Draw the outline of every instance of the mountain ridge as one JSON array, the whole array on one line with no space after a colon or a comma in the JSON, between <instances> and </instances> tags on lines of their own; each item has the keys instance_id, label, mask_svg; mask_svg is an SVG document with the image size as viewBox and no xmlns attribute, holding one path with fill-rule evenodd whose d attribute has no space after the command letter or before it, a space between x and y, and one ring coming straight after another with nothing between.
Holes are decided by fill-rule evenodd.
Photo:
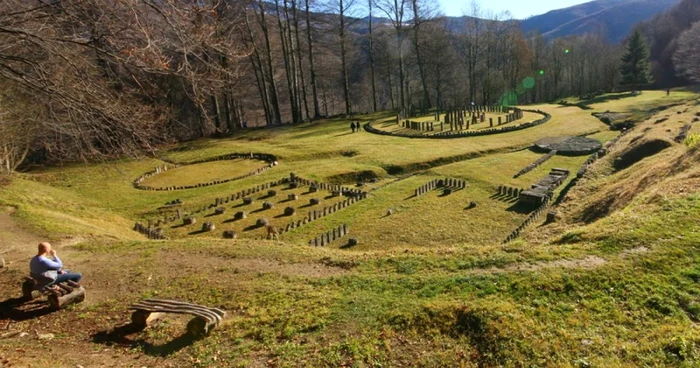
<instances>
[{"instance_id":1,"label":"mountain ridge","mask_svg":"<svg viewBox=\"0 0 700 368\"><path fill-rule=\"evenodd\" d=\"M681 0L595 0L573 6L549 11L543 14L521 19L503 20L507 22L518 21L524 33L539 32L549 39L591 33L601 33L608 41L616 43L623 41L639 23L647 21L679 4ZM447 29L456 32L465 27L466 21L474 18L467 15L461 16L445 16L441 17ZM358 19L362 25L356 25L354 31L361 34L366 33L366 25L369 17L363 17ZM384 17L373 17L376 26L380 27L390 25L390 20ZM496 20L480 18L486 22L492 22Z\"/></svg>"}]
</instances>

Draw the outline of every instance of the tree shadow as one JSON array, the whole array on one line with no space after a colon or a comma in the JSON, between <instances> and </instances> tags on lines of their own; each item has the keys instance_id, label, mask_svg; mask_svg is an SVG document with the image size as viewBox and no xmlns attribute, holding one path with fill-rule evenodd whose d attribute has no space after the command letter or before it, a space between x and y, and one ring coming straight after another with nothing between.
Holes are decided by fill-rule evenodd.
<instances>
[{"instance_id":1,"label":"tree shadow","mask_svg":"<svg viewBox=\"0 0 700 368\"><path fill-rule=\"evenodd\" d=\"M198 339L191 335L186 333L162 345L154 345L141 338L134 339L127 336L129 335L140 332L141 328L131 323L129 323L115 328L111 330L98 332L92 335L92 339L93 343L102 344L109 346L118 345L137 346L141 346L145 354L156 357L167 357L192 344L198 340Z\"/></svg>"},{"instance_id":2,"label":"tree shadow","mask_svg":"<svg viewBox=\"0 0 700 368\"><path fill-rule=\"evenodd\" d=\"M586 105L594 104L612 101L637 96L637 94L633 92L624 92L620 93L612 94L607 94L595 97L590 99L586 99L579 102L579 104Z\"/></svg>"},{"instance_id":3,"label":"tree shadow","mask_svg":"<svg viewBox=\"0 0 700 368\"><path fill-rule=\"evenodd\" d=\"M169 228L174 229L181 228L186 226L188 225L186 225L183 223L184 224L174 225Z\"/></svg>"},{"instance_id":4,"label":"tree shadow","mask_svg":"<svg viewBox=\"0 0 700 368\"><path fill-rule=\"evenodd\" d=\"M0 319L9 319L16 322L29 320L53 313L57 309L51 308L44 298L39 298L29 301L22 297L18 298L10 298L0 303Z\"/></svg>"}]
</instances>

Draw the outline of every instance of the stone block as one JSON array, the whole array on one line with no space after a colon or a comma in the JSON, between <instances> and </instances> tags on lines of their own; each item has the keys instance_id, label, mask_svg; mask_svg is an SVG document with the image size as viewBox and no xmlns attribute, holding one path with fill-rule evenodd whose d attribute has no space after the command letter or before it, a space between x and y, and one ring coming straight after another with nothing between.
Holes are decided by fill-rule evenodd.
<instances>
[{"instance_id":1,"label":"stone block","mask_svg":"<svg viewBox=\"0 0 700 368\"><path fill-rule=\"evenodd\" d=\"M294 208L292 207L286 207L284 210L284 214L287 216L293 216L295 213L296 212Z\"/></svg>"}]
</instances>

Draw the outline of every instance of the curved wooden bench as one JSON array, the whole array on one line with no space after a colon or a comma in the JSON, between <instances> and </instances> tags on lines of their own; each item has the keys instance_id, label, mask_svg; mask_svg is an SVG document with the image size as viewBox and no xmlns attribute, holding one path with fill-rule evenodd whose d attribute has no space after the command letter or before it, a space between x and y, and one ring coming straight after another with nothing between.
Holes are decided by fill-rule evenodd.
<instances>
[{"instance_id":1,"label":"curved wooden bench","mask_svg":"<svg viewBox=\"0 0 700 368\"><path fill-rule=\"evenodd\" d=\"M48 288L41 290L37 289L36 281L30 277L25 277L22 286L22 293L25 300L30 301L35 299L35 291L39 291L41 294L46 295L49 305L54 309L60 309L68 305L82 302L85 298L85 289L79 284L72 281L67 281L55 284L59 287L59 291Z\"/></svg>"},{"instance_id":2,"label":"curved wooden bench","mask_svg":"<svg viewBox=\"0 0 700 368\"><path fill-rule=\"evenodd\" d=\"M182 314L187 314L196 317L187 324L187 332L196 337L206 336L222 321L226 314L223 310L190 303L176 301L172 300L152 299L148 299L134 304L128 308L134 311L132 315L132 324L139 329L144 329L151 323L156 320L161 318L163 314L167 313Z\"/></svg>"}]
</instances>

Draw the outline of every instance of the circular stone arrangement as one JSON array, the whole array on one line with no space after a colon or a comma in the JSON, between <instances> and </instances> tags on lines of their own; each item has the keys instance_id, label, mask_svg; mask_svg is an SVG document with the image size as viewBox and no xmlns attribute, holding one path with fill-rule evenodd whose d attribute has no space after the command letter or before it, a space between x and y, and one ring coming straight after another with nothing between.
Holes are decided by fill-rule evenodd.
<instances>
[{"instance_id":1,"label":"circular stone arrangement","mask_svg":"<svg viewBox=\"0 0 700 368\"><path fill-rule=\"evenodd\" d=\"M588 155L598 151L602 148L602 144L597 140L584 137L577 137L563 136L561 137L555 137L543 138L535 143L535 148L541 151L550 152L556 150L558 155L573 156Z\"/></svg>"},{"instance_id":2,"label":"circular stone arrangement","mask_svg":"<svg viewBox=\"0 0 700 368\"><path fill-rule=\"evenodd\" d=\"M522 112L536 113L543 116L542 118L534 121L512 125L496 127L473 131L448 131L436 134L408 134L397 132L392 132L376 128L372 125L380 120L364 124L364 129L370 133L389 136L406 138L425 139L445 139L471 137L498 134L516 131L538 126L547 122L551 119L551 115L540 110L534 110L518 109Z\"/></svg>"},{"instance_id":3,"label":"circular stone arrangement","mask_svg":"<svg viewBox=\"0 0 700 368\"><path fill-rule=\"evenodd\" d=\"M249 177L255 175L259 174L279 164L276 156L268 154L257 154L251 153L249 154L231 154L179 164L168 161L172 164L158 167L154 170L146 173L142 175L133 182L133 186L137 189L155 191L164 191L190 189L220 184ZM216 161L229 160L234 160L236 159L246 159L263 161L267 164L252 172L236 177L208 182L204 182L191 185L187 185L164 187L152 187L142 183L147 179L170 170L176 169L185 166L199 164Z\"/></svg>"}]
</instances>

